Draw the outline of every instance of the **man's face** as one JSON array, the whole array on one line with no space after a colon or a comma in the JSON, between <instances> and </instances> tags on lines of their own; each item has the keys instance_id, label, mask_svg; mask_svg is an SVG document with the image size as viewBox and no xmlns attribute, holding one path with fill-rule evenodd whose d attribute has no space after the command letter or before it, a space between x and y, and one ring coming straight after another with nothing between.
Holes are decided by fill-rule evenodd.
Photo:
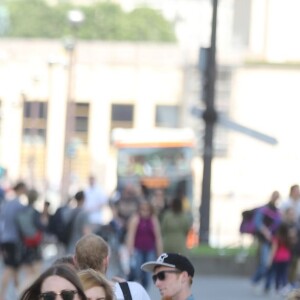
<instances>
[{"instance_id":1,"label":"man's face","mask_svg":"<svg viewBox=\"0 0 300 300\"><path fill-rule=\"evenodd\" d=\"M155 282L155 286L159 289L161 296L166 297L173 297L179 293L182 289L182 285L181 276L182 272L173 268L164 266L160 266L155 268L153 275L156 280Z\"/></svg>"}]
</instances>

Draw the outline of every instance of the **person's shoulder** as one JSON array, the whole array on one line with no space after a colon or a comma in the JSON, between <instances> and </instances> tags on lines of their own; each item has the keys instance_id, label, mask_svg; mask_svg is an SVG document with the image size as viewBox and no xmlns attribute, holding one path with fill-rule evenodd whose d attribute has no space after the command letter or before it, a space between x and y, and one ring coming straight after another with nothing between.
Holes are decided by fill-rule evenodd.
<instances>
[{"instance_id":1,"label":"person's shoulder","mask_svg":"<svg viewBox=\"0 0 300 300\"><path fill-rule=\"evenodd\" d=\"M85 210L83 209L85 208L80 208L80 209L78 213L78 218L82 219L83 220L88 219L89 215L89 213Z\"/></svg>"},{"instance_id":2,"label":"person's shoulder","mask_svg":"<svg viewBox=\"0 0 300 300\"><path fill-rule=\"evenodd\" d=\"M115 295L117 300L120 299L124 299L123 295L119 282L114 282L113 288L114 292Z\"/></svg>"},{"instance_id":3,"label":"person's shoulder","mask_svg":"<svg viewBox=\"0 0 300 300\"><path fill-rule=\"evenodd\" d=\"M164 213L163 211L163 215L164 217L173 218L174 216L173 210L172 212L170 209L169 209L165 209Z\"/></svg>"},{"instance_id":4,"label":"person's shoulder","mask_svg":"<svg viewBox=\"0 0 300 300\"><path fill-rule=\"evenodd\" d=\"M137 283L138 282L127 281L130 292L133 300L151 300L148 294L141 284ZM120 299L124 299L124 296L119 282L116 282L114 286L114 292L117 300Z\"/></svg>"},{"instance_id":5,"label":"person's shoulder","mask_svg":"<svg viewBox=\"0 0 300 300\"><path fill-rule=\"evenodd\" d=\"M150 300L150 298L147 292L143 286L139 283L138 282L128 281L129 288L132 295L133 300L137 299L142 300Z\"/></svg>"},{"instance_id":6,"label":"person's shoulder","mask_svg":"<svg viewBox=\"0 0 300 300\"><path fill-rule=\"evenodd\" d=\"M284 209L288 208L292 206L292 202L291 198L285 198L287 199L283 199L279 204L279 207L280 209Z\"/></svg>"},{"instance_id":7,"label":"person's shoulder","mask_svg":"<svg viewBox=\"0 0 300 300\"><path fill-rule=\"evenodd\" d=\"M18 211L27 209L28 205L25 205L21 203L18 199L15 199L11 201L8 201L7 205L13 207L11 208Z\"/></svg>"}]
</instances>

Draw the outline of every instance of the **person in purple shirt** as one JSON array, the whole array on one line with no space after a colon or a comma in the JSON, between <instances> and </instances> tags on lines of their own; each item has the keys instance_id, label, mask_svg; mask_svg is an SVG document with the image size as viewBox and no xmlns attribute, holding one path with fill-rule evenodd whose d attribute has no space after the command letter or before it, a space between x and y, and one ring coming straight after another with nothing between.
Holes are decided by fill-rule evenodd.
<instances>
[{"instance_id":1,"label":"person in purple shirt","mask_svg":"<svg viewBox=\"0 0 300 300\"><path fill-rule=\"evenodd\" d=\"M154 212L152 205L147 200L142 200L139 205L138 212L132 216L129 220L127 236L127 245L130 256L131 262L135 262L131 266L130 273L127 280L139 280L144 288L148 288L151 279L149 274L141 272L140 266L147 261L155 259L159 253L162 253L162 240L159 221Z\"/></svg>"}]
</instances>

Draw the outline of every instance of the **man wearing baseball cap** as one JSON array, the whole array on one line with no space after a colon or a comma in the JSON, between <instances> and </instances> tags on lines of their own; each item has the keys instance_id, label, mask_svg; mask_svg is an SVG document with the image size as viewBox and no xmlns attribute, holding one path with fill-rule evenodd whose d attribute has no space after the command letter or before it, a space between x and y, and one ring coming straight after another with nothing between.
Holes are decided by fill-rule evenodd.
<instances>
[{"instance_id":1,"label":"man wearing baseball cap","mask_svg":"<svg viewBox=\"0 0 300 300\"><path fill-rule=\"evenodd\" d=\"M145 263L141 266L141 269L147 272L152 272L153 274L152 278L155 285L158 288L163 299L182 300L195 300L192 294L191 288L194 274L194 268L190 261L186 257L179 254L173 253L163 253L158 257L156 261L149 262Z\"/></svg>"}]
</instances>

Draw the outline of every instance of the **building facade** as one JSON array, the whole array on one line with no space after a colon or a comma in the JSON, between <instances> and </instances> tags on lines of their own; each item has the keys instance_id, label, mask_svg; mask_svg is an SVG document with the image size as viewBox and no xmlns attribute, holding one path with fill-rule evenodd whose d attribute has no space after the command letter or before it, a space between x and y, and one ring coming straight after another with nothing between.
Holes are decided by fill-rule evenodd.
<instances>
[{"instance_id":1,"label":"building facade","mask_svg":"<svg viewBox=\"0 0 300 300\"><path fill-rule=\"evenodd\" d=\"M155 127L181 127L184 119L183 111L182 84L184 77L184 62L180 48L173 45L161 45L89 42L79 42L74 50L71 71L70 67L70 53L64 51L63 47L59 41L1 40L1 51L2 55L0 70L1 85L0 93L2 117L1 122L1 165L5 167L12 178L24 178L36 185L57 188L62 184L63 173L66 168L71 175L71 183L82 185L90 173L95 173L108 192L114 188L113 176L115 171L109 163L111 130L118 127L147 129ZM66 119L69 112L74 116L68 124Z\"/></svg>"},{"instance_id":2,"label":"building facade","mask_svg":"<svg viewBox=\"0 0 300 300\"><path fill-rule=\"evenodd\" d=\"M108 192L114 190L115 162L110 142L110 131L116 127L132 127L146 130L150 128L162 126L179 127L192 127L199 138L199 159L195 169L198 180L195 186L195 208L199 205L202 170L202 150L203 122L190 114L190 108L194 105L204 106L201 100L201 86L197 62L199 47L209 45L210 11L209 1L178 1L175 8L188 2L194 13L190 18L188 10L178 9L182 14L186 13L186 23L182 15L177 29L183 38L177 45L163 45L87 42L79 41L75 50L72 77L69 73L69 57L60 41L0 40L0 81L1 119L1 137L0 164L8 169L10 176L14 179L21 177L58 191L63 178L64 162L68 162L72 183L80 185L84 183L89 173L95 173ZM212 176L211 239L214 244L222 245L235 242L239 239L238 231L241 211L265 202L273 190L279 190L284 199L287 195L291 184L299 183L300 154L300 143L298 138L300 61L299 41L295 38L297 29L299 0L219 0L218 41L218 77L216 96L217 110L224 112L233 120L248 127L275 137L280 143L272 146L218 125L215 146L217 154L213 161ZM69 147L65 151L66 105L68 100L72 100L75 119ZM146 1L149 6L152 2L160 9L167 8L171 1ZM140 1L128 1L124 4L129 10ZM202 16L199 27L194 26L199 19L198 12ZM187 36L188 26L194 29ZM172 11L168 14L173 18L176 14Z\"/></svg>"}]
</instances>

